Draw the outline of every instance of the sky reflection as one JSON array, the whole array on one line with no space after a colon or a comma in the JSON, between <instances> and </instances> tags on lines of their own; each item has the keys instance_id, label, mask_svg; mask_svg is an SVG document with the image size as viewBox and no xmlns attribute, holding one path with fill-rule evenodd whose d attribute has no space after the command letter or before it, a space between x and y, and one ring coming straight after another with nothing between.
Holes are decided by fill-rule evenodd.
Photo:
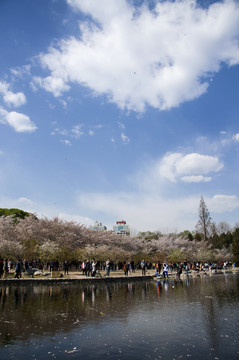
<instances>
[{"instance_id":1,"label":"sky reflection","mask_svg":"<svg viewBox=\"0 0 239 360\"><path fill-rule=\"evenodd\" d=\"M26 353L32 358L40 359L53 358L62 359L66 357L77 358L85 356L89 359L127 359L131 356L135 359L145 359L149 357L155 359L185 359L190 357L194 359L237 359L239 355L239 348L238 344L239 332L237 321L239 313L239 277L235 275L207 277L199 279L188 279L184 281L168 280L123 283L101 284L81 286L72 285L54 286L35 285L31 286L5 286L0 288L0 358L25 359Z\"/></svg>"}]
</instances>

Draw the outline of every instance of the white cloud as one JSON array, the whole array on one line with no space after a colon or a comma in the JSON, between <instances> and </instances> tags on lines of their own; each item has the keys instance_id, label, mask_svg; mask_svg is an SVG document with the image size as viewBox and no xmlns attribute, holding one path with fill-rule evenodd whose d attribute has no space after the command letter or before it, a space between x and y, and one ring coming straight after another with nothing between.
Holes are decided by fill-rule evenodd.
<instances>
[{"instance_id":1,"label":"white cloud","mask_svg":"<svg viewBox=\"0 0 239 360\"><path fill-rule=\"evenodd\" d=\"M121 138L124 144L125 143L126 144L130 142L130 140L128 136L127 136L123 133L121 133Z\"/></svg>"},{"instance_id":2,"label":"white cloud","mask_svg":"<svg viewBox=\"0 0 239 360\"><path fill-rule=\"evenodd\" d=\"M131 181L133 181L135 191L121 192L119 191L111 193L107 192L89 193L80 193L78 197L78 205L80 209L84 208L92 214L96 212L98 217L100 212L102 215L102 221L105 218L119 219L124 218L130 226L140 231L150 230L154 231L159 230L163 232L178 232L187 229L194 230L198 219L198 209L200 201L201 193L188 196L170 196L168 192L168 183L162 182L160 171L160 164L168 165L164 173L169 180L176 180L180 177L183 182L192 182L197 183L210 181L211 177L203 175L208 172L218 172L223 166L216 157L202 155L194 153L186 155L179 153L174 153L164 157L162 162L151 162L146 165L142 163L140 169L139 173L131 174ZM239 198L235 195L213 195L204 198L209 209L214 215L231 212L239 208ZM202 173L198 175L190 175L196 171ZM175 189L170 184L170 191ZM181 176L186 172L188 175Z\"/></svg>"},{"instance_id":3,"label":"white cloud","mask_svg":"<svg viewBox=\"0 0 239 360\"><path fill-rule=\"evenodd\" d=\"M61 139L61 143L66 144L64 145L71 146L72 145L70 141L66 139L62 140Z\"/></svg>"},{"instance_id":4,"label":"white cloud","mask_svg":"<svg viewBox=\"0 0 239 360\"><path fill-rule=\"evenodd\" d=\"M13 107L18 107L26 103L26 99L24 94L22 92L14 93L10 91L8 91L3 97L4 100L6 104L11 105L15 106Z\"/></svg>"},{"instance_id":5,"label":"white cloud","mask_svg":"<svg viewBox=\"0 0 239 360\"><path fill-rule=\"evenodd\" d=\"M25 197L21 197L17 199L17 201L20 205L21 203L21 206L25 205L29 206L27 205L32 205L30 206L34 205L34 202L32 200Z\"/></svg>"},{"instance_id":6,"label":"white cloud","mask_svg":"<svg viewBox=\"0 0 239 360\"><path fill-rule=\"evenodd\" d=\"M37 85L45 89L45 90L53 93L55 97L57 97L61 96L63 92L68 91L70 88L66 83L64 79L59 76L61 75L57 76L49 76L43 79L39 77L33 77L33 86L36 85Z\"/></svg>"},{"instance_id":7,"label":"white cloud","mask_svg":"<svg viewBox=\"0 0 239 360\"><path fill-rule=\"evenodd\" d=\"M195 153L184 155L180 153L172 153L164 156L159 165L159 173L162 177L174 182L181 178L181 180L187 182L191 182L210 181L212 177L204 177L203 175L213 172L219 172L223 168L223 164L218 158L213 156L203 155Z\"/></svg>"},{"instance_id":8,"label":"white cloud","mask_svg":"<svg viewBox=\"0 0 239 360\"><path fill-rule=\"evenodd\" d=\"M143 112L146 104L159 109L168 109L198 97L207 91L213 73L218 72L222 64L233 65L239 63L239 53L238 42L239 4L235 1L216 2L204 9L195 1L184 0L175 2L167 1L155 1L155 9L149 10L145 4L136 8L124 0L113 1L109 0L93 1L89 0L67 0L68 4L77 10L89 15L85 21L80 23L80 38L72 37L60 41L57 47L52 46L47 53L39 55L41 65L51 73L45 78L35 77L35 83L58 96L69 90L71 83L77 83L92 90L94 95L107 95L109 101L115 103L121 108Z\"/></svg>"},{"instance_id":9,"label":"white cloud","mask_svg":"<svg viewBox=\"0 0 239 360\"><path fill-rule=\"evenodd\" d=\"M37 128L27 115L21 113L13 112L9 112L6 117L8 124L13 127L16 132L34 132Z\"/></svg>"},{"instance_id":10,"label":"white cloud","mask_svg":"<svg viewBox=\"0 0 239 360\"><path fill-rule=\"evenodd\" d=\"M89 130L88 134L91 136L93 136L95 134L93 130Z\"/></svg>"},{"instance_id":11,"label":"white cloud","mask_svg":"<svg viewBox=\"0 0 239 360\"><path fill-rule=\"evenodd\" d=\"M10 71L15 77L22 78L27 76L30 75L31 65L27 64L29 65L24 65L20 67L12 68L11 67Z\"/></svg>"},{"instance_id":12,"label":"white cloud","mask_svg":"<svg viewBox=\"0 0 239 360\"><path fill-rule=\"evenodd\" d=\"M212 171L217 172L222 169L223 165L219 160L217 157L210 156L197 154L198 153L191 153L180 158L180 159L176 164L176 170L178 174L206 174Z\"/></svg>"},{"instance_id":13,"label":"white cloud","mask_svg":"<svg viewBox=\"0 0 239 360\"><path fill-rule=\"evenodd\" d=\"M234 140L239 142L239 133L238 133L234 135L233 138Z\"/></svg>"},{"instance_id":14,"label":"white cloud","mask_svg":"<svg viewBox=\"0 0 239 360\"><path fill-rule=\"evenodd\" d=\"M15 107L18 107L25 104L26 102L26 98L24 94L25 93L20 92L14 93L13 92L9 90L10 85L8 83L4 82L0 82L0 93L3 97L4 102L8 105L11 105Z\"/></svg>"},{"instance_id":15,"label":"white cloud","mask_svg":"<svg viewBox=\"0 0 239 360\"><path fill-rule=\"evenodd\" d=\"M230 212L234 210L235 208L239 207L239 200L237 196L233 195L216 195L211 198L205 200L207 204L208 208L210 208L210 210L216 213Z\"/></svg>"},{"instance_id":16,"label":"white cloud","mask_svg":"<svg viewBox=\"0 0 239 360\"><path fill-rule=\"evenodd\" d=\"M94 224L94 220L87 217L85 217L78 215L74 215L60 212L58 215L59 218L63 220L69 221L73 221L80 224L87 226L93 225Z\"/></svg>"},{"instance_id":17,"label":"white cloud","mask_svg":"<svg viewBox=\"0 0 239 360\"><path fill-rule=\"evenodd\" d=\"M207 177L200 175L194 175L190 176L185 176L181 178L182 181L190 183L192 182L196 183L203 182L208 182L212 180L212 178L211 177Z\"/></svg>"},{"instance_id":18,"label":"white cloud","mask_svg":"<svg viewBox=\"0 0 239 360\"><path fill-rule=\"evenodd\" d=\"M118 127L123 130L125 129L125 125L121 122L118 122Z\"/></svg>"},{"instance_id":19,"label":"white cloud","mask_svg":"<svg viewBox=\"0 0 239 360\"><path fill-rule=\"evenodd\" d=\"M9 112L2 108L0 108L0 123L7 124L11 126L16 132L34 132L37 128L36 126L30 119L27 115L13 111Z\"/></svg>"},{"instance_id":20,"label":"white cloud","mask_svg":"<svg viewBox=\"0 0 239 360\"><path fill-rule=\"evenodd\" d=\"M9 88L9 84L6 82L5 81L3 82L0 81L0 94L2 95L6 94Z\"/></svg>"},{"instance_id":21,"label":"white cloud","mask_svg":"<svg viewBox=\"0 0 239 360\"><path fill-rule=\"evenodd\" d=\"M83 124L79 124L74 126L73 125L72 131L71 129L72 135L73 137L77 139L85 133L82 130L82 129L84 125Z\"/></svg>"}]
</instances>

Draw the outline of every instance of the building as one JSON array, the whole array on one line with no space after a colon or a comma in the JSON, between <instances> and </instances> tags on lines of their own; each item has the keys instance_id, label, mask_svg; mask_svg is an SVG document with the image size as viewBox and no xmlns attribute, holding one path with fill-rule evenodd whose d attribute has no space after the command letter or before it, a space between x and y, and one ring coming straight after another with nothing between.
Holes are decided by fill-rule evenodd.
<instances>
[{"instance_id":1,"label":"building","mask_svg":"<svg viewBox=\"0 0 239 360\"><path fill-rule=\"evenodd\" d=\"M126 225L126 221L122 220L123 221L118 221L117 220L116 225L113 226L113 231L118 234L123 235L130 235L130 230L129 225Z\"/></svg>"},{"instance_id":2,"label":"building","mask_svg":"<svg viewBox=\"0 0 239 360\"><path fill-rule=\"evenodd\" d=\"M96 221L93 226L88 227L92 230L107 230L107 227L101 224L103 223Z\"/></svg>"}]
</instances>

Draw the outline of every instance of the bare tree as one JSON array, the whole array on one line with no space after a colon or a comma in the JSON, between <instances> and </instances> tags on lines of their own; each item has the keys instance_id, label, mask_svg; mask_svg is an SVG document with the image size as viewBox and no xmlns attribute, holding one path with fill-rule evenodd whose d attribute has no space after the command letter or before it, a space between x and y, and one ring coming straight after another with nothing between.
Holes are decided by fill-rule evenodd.
<instances>
[{"instance_id":1,"label":"bare tree","mask_svg":"<svg viewBox=\"0 0 239 360\"><path fill-rule=\"evenodd\" d=\"M208 209L204 200L203 196L201 196L199 208L199 218L198 222L196 226L196 230L201 234L202 234L203 240L207 241L209 238L211 231L212 224L211 221L211 217Z\"/></svg>"}]
</instances>

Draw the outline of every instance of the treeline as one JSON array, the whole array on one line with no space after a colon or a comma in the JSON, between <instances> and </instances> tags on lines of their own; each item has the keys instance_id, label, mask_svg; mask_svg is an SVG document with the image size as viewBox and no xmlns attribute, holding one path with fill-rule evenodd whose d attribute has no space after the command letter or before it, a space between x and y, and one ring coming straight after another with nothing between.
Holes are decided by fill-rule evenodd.
<instances>
[{"instance_id":1,"label":"treeline","mask_svg":"<svg viewBox=\"0 0 239 360\"><path fill-rule=\"evenodd\" d=\"M206 238L208 245L215 249L230 248L235 242L239 235L239 225L235 225L231 230L230 225L225 222L222 222L217 225L214 222L211 229L211 234ZM186 230L179 233L171 233L167 236L174 237L183 237L189 241L195 241L199 242L204 241L203 234L196 231L192 232ZM139 238L149 241L153 239L158 240L166 235L159 232L154 232L148 231L146 232L142 232L138 233Z\"/></svg>"},{"instance_id":2,"label":"treeline","mask_svg":"<svg viewBox=\"0 0 239 360\"><path fill-rule=\"evenodd\" d=\"M147 261L158 261L179 262L186 261L195 262L200 261L204 262L233 261L239 262L239 226L235 226L232 230L226 223L221 223L210 228L215 232L205 238L202 232L197 231L193 233L186 231L176 234L170 234L164 235L159 232L149 232L140 233L133 237L118 235L111 231L99 231L88 229L84 225L71 221L65 221L58 218L51 219L45 218L38 219L34 214L27 213L17 209L0 209L0 258L6 258L14 260L19 259L27 259L30 261L38 259L44 262L52 260L65 261L82 261L88 258L95 258L100 261L105 261L108 257L113 261L123 261L131 259L137 262L143 258Z\"/></svg>"}]
</instances>

